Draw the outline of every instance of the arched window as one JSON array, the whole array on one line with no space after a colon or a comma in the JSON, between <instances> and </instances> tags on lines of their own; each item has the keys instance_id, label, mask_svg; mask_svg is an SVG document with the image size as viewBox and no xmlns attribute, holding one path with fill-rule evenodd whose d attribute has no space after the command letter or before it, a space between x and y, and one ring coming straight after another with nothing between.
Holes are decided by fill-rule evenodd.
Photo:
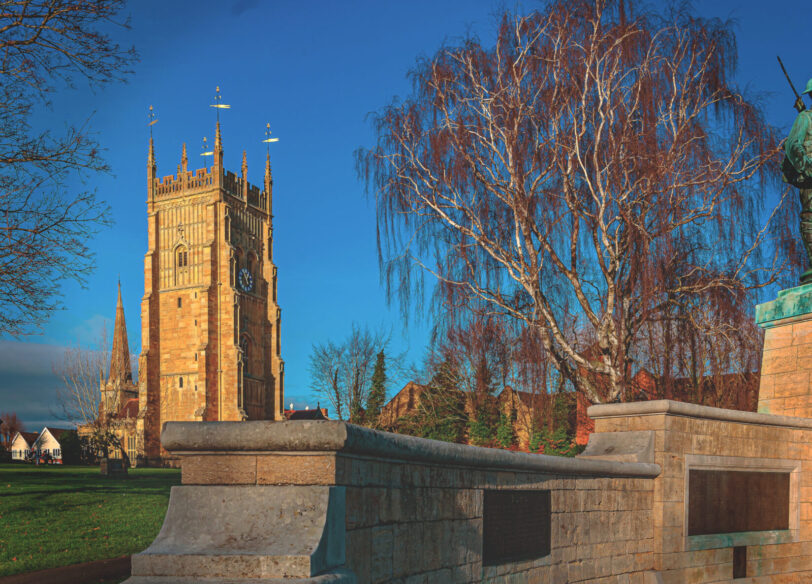
<instances>
[{"instance_id":1,"label":"arched window","mask_svg":"<svg viewBox=\"0 0 812 584\"><path fill-rule=\"evenodd\" d=\"M174 247L174 285L179 286L187 284L189 271L188 267L189 263L189 254L188 249L185 243L180 243Z\"/></svg>"},{"instance_id":2,"label":"arched window","mask_svg":"<svg viewBox=\"0 0 812 584\"><path fill-rule=\"evenodd\" d=\"M179 245L176 249L175 260L176 258L176 267L181 268L188 267L188 251L185 245Z\"/></svg>"},{"instance_id":3,"label":"arched window","mask_svg":"<svg viewBox=\"0 0 812 584\"><path fill-rule=\"evenodd\" d=\"M180 377L179 380L179 388L183 388L183 377Z\"/></svg>"}]
</instances>

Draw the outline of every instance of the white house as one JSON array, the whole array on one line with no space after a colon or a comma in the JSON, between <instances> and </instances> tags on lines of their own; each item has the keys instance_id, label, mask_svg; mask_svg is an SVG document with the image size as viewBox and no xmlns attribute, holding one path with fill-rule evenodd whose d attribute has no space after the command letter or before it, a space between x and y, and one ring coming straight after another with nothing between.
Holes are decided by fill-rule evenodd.
<instances>
[{"instance_id":1,"label":"white house","mask_svg":"<svg viewBox=\"0 0 812 584\"><path fill-rule=\"evenodd\" d=\"M11 446L12 460L16 460L25 461L31 452L33 447L39 436L37 433L31 432L17 432L12 441Z\"/></svg>"},{"instance_id":2,"label":"white house","mask_svg":"<svg viewBox=\"0 0 812 584\"><path fill-rule=\"evenodd\" d=\"M37 451L42 455L49 454L55 462L61 462L62 456L62 450L59 440L62 435L71 430L65 429L44 427L33 445L33 449Z\"/></svg>"}]
</instances>

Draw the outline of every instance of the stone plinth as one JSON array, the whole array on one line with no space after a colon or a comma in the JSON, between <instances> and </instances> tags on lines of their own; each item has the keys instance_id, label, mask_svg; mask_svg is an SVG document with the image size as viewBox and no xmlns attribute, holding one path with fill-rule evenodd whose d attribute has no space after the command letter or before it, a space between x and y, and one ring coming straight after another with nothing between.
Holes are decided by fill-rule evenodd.
<instances>
[{"instance_id":1,"label":"stone plinth","mask_svg":"<svg viewBox=\"0 0 812 584\"><path fill-rule=\"evenodd\" d=\"M756 306L756 323L765 329L765 334L758 407L758 412L799 417L812 417L812 283L779 292L778 299Z\"/></svg>"}]
</instances>

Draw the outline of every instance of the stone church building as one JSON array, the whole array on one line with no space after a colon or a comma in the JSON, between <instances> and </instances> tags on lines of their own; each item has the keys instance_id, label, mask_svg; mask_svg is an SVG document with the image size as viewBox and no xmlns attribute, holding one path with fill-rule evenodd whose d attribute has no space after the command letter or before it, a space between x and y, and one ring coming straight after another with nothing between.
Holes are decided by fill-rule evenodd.
<instances>
[{"instance_id":1,"label":"stone church building","mask_svg":"<svg viewBox=\"0 0 812 584\"><path fill-rule=\"evenodd\" d=\"M139 358L138 388L133 387L120 289L110 375L102 385L101 411L116 396L119 437L133 463L162 464L169 462L160 444L161 426L169 421L283 420L284 365L280 349L281 311L277 302L277 269L273 262L272 187L270 156L266 160L263 188L248 183L245 151L240 176L224 169L220 126L217 122L212 167L189 171L185 144L177 174L158 178L154 142L150 137L147 171L148 178L147 199L148 243L144 267L145 290L141 305L142 352Z\"/></svg>"}]
</instances>

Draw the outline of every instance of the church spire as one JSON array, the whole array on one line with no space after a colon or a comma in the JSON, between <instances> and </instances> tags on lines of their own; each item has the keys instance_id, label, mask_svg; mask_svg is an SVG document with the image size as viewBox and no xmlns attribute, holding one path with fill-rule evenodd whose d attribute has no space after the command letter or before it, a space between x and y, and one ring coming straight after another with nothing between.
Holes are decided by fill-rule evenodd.
<instances>
[{"instance_id":1,"label":"church spire","mask_svg":"<svg viewBox=\"0 0 812 584\"><path fill-rule=\"evenodd\" d=\"M272 187L273 183L270 160L270 144L278 141L278 138L271 138L270 124L266 123L265 139L262 141L267 144L267 152L266 159L264 183L266 198L266 209L269 216L272 216Z\"/></svg>"},{"instance_id":2,"label":"church spire","mask_svg":"<svg viewBox=\"0 0 812 584\"><path fill-rule=\"evenodd\" d=\"M113 344L111 353L110 370L108 378L108 384L114 383L118 385L132 382L132 376L125 320L121 292L120 281L118 287L118 295L113 340Z\"/></svg>"}]
</instances>

